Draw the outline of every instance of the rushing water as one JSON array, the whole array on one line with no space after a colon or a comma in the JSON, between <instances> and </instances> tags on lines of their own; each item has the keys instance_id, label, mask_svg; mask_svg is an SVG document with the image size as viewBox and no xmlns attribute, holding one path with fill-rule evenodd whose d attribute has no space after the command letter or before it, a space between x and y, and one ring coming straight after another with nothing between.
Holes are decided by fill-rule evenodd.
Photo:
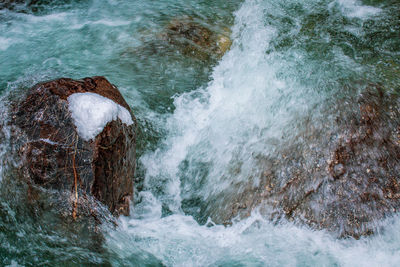
<instances>
[{"instance_id":1,"label":"rushing water","mask_svg":"<svg viewBox=\"0 0 400 267\"><path fill-rule=\"evenodd\" d=\"M330 233L310 229L285 222L274 224L266 220L255 210L249 218L238 221L228 227L214 224L209 217L215 196L223 194L233 185L239 186L247 180L257 186L257 174L263 170L256 158L260 155L271 154L283 142L301 130L294 122L306 119L309 114L320 114L321 121L332 119L332 114L323 114L325 104L338 97L357 93L356 84L377 83L395 93L400 91L400 5L398 1L315 0L179 1L162 0L150 1L87 0L83 1L36 1L31 5L16 4L0 11L0 89L3 95L16 89L29 87L37 82L63 76L74 78L103 75L118 87L134 111L140 126L135 204L131 216L119 218L118 228L103 226L104 239L96 243L91 236L79 236L66 226L59 228L50 215L38 221L27 216L25 210L16 209L11 192L2 193L0 201L0 265L22 266L39 265L53 266L57 265L174 266L394 266L400 263L400 217L387 218L376 235L359 239L338 239ZM159 38L169 21L186 15L192 16L215 29L231 28L232 48L220 59L203 59L189 56Z\"/></svg>"}]
</instances>

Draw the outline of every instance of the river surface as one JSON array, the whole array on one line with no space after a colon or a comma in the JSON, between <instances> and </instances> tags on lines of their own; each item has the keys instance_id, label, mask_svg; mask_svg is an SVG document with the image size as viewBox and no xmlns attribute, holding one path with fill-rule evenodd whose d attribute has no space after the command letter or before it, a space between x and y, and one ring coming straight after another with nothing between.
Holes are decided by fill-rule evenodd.
<instances>
[{"instance_id":1,"label":"river surface","mask_svg":"<svg viewBox=\"0 0 400 267\"><path fill-rule=\"evenodd\" d=\"M375 235L359 239L337 239L333 233L314 230L288 222L272 223L264 219L255 209L249 218L235 221L231 226L216 225L202 207L212 205L213 196L223 194L232 184L239 185L263 170L255 158L267 154L302 129L293 123L306 119L308 115L321 113L325 104L336 98L359 93L360 84L375 83L394 93L400 92L400 1L312 0L215 0L104 0L66 1L36 1L33 5L11 4L0 10L0 91L3 96L20 88L28 88L38 82L62 77L79 78L102 75L117 86L134 112L139 124L138 161L135 182L135 202L130 217L119 218L117 227L105 225L102 231L104 238L96 248L85 237L54 230L51 215L38 221L15 209L12 201L19 201L2 193L0 200L0 265L15 266L335 266L395 266L400 264L400 217L395 216L385 220ZM179 48L167 43L160 37L170 21L185 16L193 17L217 31L231 29L232 47L222 58L200 58L183 53ZM327 121L335 114L320 114Z\"/></svg>"}]
</instances>

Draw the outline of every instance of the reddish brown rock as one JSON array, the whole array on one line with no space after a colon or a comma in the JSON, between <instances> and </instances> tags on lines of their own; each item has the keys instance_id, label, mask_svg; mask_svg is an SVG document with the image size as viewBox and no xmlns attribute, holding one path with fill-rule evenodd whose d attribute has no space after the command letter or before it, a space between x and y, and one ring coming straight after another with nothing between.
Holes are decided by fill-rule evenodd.
<instances>
[{"instance_id":1,"label":"reddish brown rock","mask_svg":"<svg viewBox=\"0 0 400 267\"><path fill-rule=\"evenodd\" d=\"M132 114L133 124L129 125L122 123L119 119L109 122L100 134L96 136L94 140L85 141L78 134L69 110L67 98L74 93L93 92L110 99L132 112L116 87L108 82L104 77L94 77L81 80L75 80L63 78L38 84L31 88L23 99L12 105L12 122L18 130L18 140L19 154L22 160L21 167L25 180L34 187L60 191L60 195L69 195L73 218L80 215L80 206L93 196L107 206L114 215L129 215L129 202L133 194L133 181L135 165L136 122Z\"/></svg>"},{"instance_id":2,"label":"reddish brown rock","mask_svg":"<svg viewBox=\"0 0 400 267\"><path fill-rule=\"evenodd\" d=\"M312 118L301 122L299 126L303 131L278 149L276 153L260 159L260 165L265 166L258 187L253 187L251 182L239 184L230 192L216 198L215 204L209 206L208 214L217 222L229 223L231 219L238 215L243 218L249 215L253 209L260 207L260 212L274 221L284 219L311 226L316 229L325 229L337 233L340 237L368 235L374 233L382 220L398 211L400 206L400 98L396 95L386 93L377 85L370 85L364 94L358 97L336 102L325 110L324 114L336 114L335 119L320 121Z\"/></svg>"}]
</instances>

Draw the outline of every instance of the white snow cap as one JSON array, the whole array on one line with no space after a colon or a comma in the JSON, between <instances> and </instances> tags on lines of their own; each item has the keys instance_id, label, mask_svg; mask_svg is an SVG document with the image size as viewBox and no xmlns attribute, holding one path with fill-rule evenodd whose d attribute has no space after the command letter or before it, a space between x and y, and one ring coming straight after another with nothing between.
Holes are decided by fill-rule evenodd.
<instances>
[{"instance_id":1,"label":"white snow cap","mask_svg":"<svg viewBox=\"0 0 400 267\"><path fill-rule=\"evenodd\" d=\"M98 94L86 92L88 93L74 93L68 97L69 109L80 137L87 141L95 138L98 134L102 132L105 126L110 122L119 118L124 123L128 125L133 124L132 118L130 112L125 108L111 100Z\"/></svg>"}]
</instances>

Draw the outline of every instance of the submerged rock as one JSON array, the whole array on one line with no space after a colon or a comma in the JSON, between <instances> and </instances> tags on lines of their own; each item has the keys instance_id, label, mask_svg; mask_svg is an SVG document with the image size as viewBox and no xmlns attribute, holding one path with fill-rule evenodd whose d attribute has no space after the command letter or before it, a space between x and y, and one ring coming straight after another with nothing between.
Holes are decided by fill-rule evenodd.
<instances>
[{"instance_id":1,"label":"submerged rock","mask_svg":"<svg viewBox=\"0 0 400 267\"><path fill-rule=\"evenodd\" d=\"M374 233L377 229L381 220L400 210L400 97L386 93L377 85L370 85L367 92L354 99L336 103L336 116L333 121L328 121L318 126L317 119L305 121L301 128L305 130L297 135L295 139L287 142L277 154L259 159L265 170L261 176L259 184L255 187L252 183L238 185L229 192L215 198L215 203L207 208L207 213L218 223L229 223L235 216L244 217L249 216L252 210L259 208L261 213L274 221L284 218L288 220L306 224L316 229L326 229L336 233L341 237L351 236L356 238Z\"/></svg>"},{"instance_id":2,"label":"submerged rock","mask_svg":"<svg viewBox=\"0 0 400 267\"><path fill-rule=\"evenodd\" d=\"M160 36L170 43L180 48L184 54L202 57L206 56L220 58L228 51L232 43L229 37L230 33L230 29L225 29L218 31L212 29L190 17L184 15L184 17L173 19L166 27L166 31Z\"/></svg>"},{"instance_id":3,"label":"submerged rock","mask_svg":"<svg viewBox=\"0 0 400 267\"><path fill-rule=\"evenodd\" d=\"M20 166L24 179L29 185L28 194L35 198L33 189L41 188L55 192L70 204L70 210L74 218L86 213L92 213L88 207L93 197L103 203L115 215L129 215L129 203L133 194L133 182L135 163L136 122L129 107L116 87L108 82L104 77L94 77L81 80L75 80L63 78L38 84L31 88L26 96L11 105L13 133L21 162ZM97 104L96 102L80 103L80 110L71 110L71 97L79 95L95 95L107 102ZM110 115L109 107L124 111L128 114L130 122L124 121L117 113L104 119L106 115ZM98 128L95 134L83 136L82 132L86 122L88 128L94 125ZM87 121L78 121L76 117L71 114L75 112L84 112L88 114L81 114ZM89 120L99 120L98 124Z\"/></svg>"}]
</instances>

